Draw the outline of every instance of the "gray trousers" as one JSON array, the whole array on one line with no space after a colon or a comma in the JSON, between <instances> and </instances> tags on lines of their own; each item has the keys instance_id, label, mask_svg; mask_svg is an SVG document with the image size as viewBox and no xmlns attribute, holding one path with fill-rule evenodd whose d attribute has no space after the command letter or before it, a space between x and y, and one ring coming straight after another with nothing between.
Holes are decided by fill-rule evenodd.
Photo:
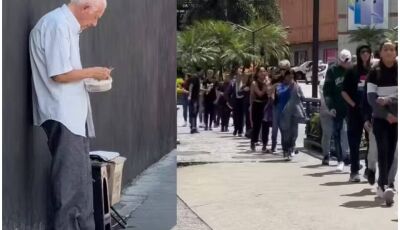
<instances>
[{"instance_id":1,"label":"gray trousers","mask_svg":"<svg viewBox=\"0 0 400 230\"><path fill-rule=\"evenodd\" d=\"M320 113L320 121L322 128L322 137L321 144L323 152L324 157L329 157L330 155L331 144L331 140L333 133L334 124L333 122L333 118L331 115L324 113ZM341 143L343 158L347 157L349 154L349 148L347 134L347 126L345 121L344 121L342 130L341 131Z\"/></svg>"},{"instance_id":2,"label":"gray trousers","mask_svg":"<svg viewBox=\"0 0 400 230\"><path fill-rule=\"evenodd\" d=\"M63 230L95 230L93 203L93 187L91 171L91 164L89 156L89 139L72 133L62 123L48 119L42 126L48 138L48 146L52 156L50 186L52 195L50 199L52 208L51 212L50 229Z\"/></svg>"},{"instance_id":3,"label":"gray trousers","mask_svg":"<svg viewBox=\"0 0 400 230\"><path fill-rule=\"evenodd\" d=\"M292 116L288 119L279 119L279 128L281 133L282 141L282 148L284 152L292 153L294 150L296 145L296 141L298 136L298 123L295 117L293 116ZM285 125L285 122L289 122L287 123Z\"/></svg>"}]
</instances>

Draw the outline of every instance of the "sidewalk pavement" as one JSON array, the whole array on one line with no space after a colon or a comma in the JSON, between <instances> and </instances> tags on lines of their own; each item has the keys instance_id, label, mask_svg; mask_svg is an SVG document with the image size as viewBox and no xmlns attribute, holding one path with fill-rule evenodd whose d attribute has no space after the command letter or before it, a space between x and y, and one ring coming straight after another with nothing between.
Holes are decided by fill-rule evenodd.
<instances>
[{"instance_id":1,"label":"sidewalk pavement","mask_svg":"<svg viewBox=\"0 0 400 230\"><path fill-rule=\"evenodd\" d=\"M140 175L127 187L122 192L121 202L114 207L125 217L128 217L127 222L128 224L127 229L143 230L165 230L170 229L175 226L176 222L177 203L176 190L176 152L173 151L156 163L151 166Z\"/></svg>"},{"instance_id":2,"label":"sidewalk pavement","mask_svg":"<svg viewBox=\"0 0 400 230\"><path fill-rule=\"evenodd\" d=\"M196 215L214 230L258 229L307 230L333 229L338 230L371 229L397 229L397 196L393 207L385 207L384 201L375 197L375 186L370 186L364 178L360 184L349 183L349 170L348 166L343 174L335 172L336 163L331 161L332 166L321 166L321 160L305 153L304 149L300 148L301 152L290 162L283 161L281 155L254 153L248 151L250 146L249 139L234 137L229 133L220 133L218 129L214 131L204 131L200 129L200 134L189 134L189 128L178 127L178 137L181 142L177 150L178 167L177 171L178 195ZM299 131L298 147L303 146L304 126ZM181 115L178 113L178 125L183 123Z\"/></svg>"}]
</instances>

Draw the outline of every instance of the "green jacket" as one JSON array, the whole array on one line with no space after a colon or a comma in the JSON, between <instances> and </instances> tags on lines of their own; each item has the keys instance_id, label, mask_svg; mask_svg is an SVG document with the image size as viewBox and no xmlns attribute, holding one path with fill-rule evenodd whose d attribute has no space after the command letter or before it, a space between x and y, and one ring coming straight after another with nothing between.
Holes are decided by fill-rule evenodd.
<instances>
[{"instance_id":1,"label":"green jacket","mask_svg":"<svg viewBox=\"0 0 400 230\"><path fill-rule=\"evenodd\" d=\"M323 95L327 106L329 110L336 109L336 118L342 118L346 117L347 113L347 105L341 94L342 91L344 78L347 70L340 66L336 64L329 68L326 74L325 82L323 88Z\"/></svg>"}]
</instances>

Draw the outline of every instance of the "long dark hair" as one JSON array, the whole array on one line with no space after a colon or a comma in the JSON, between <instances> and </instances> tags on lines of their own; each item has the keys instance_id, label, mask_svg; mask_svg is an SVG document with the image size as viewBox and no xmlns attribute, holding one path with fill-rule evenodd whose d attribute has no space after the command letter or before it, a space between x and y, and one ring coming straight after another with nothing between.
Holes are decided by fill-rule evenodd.
<instances>
[{"instance_id":1,"label":"long dark hair","mask_svg":"<svg viewBox=\"0 0 400 230\"><path fill-rule=\"evenodd\" d=\"M293 79L296 83L297 82L295 76L295 71L292 69L287 70L285 71L283 76L285 80L286 76L291 75L293 75Z\"/></svg>"},{"instance_id":2,"label":"long dark hair","mask_svg":"<svg viewBox=\"0 0 400 230\"><path fill-rule=\"evenodd\" d=\"M360 72L364 69L365 69L363 62L363 60L361 58L361 52L363 49L367 49L370 54L371 55L369 60L367 62L367 71L370 67L370 64L372 56L372 51L370 46L366 45L362 45L358 47L356 51L357 63L356 65L357 67L358 72Z\"/></svg>"},{"instance_id":3,"label":"long dark hair","mask_svg":"<svg viewBox=\"0 0 400 230\"><path fill-rule=\"evenodd\" d=\"M258 66L256 69L256 71L253 76L253 81L255 81L259 88L262 88L262 82L261 84L258 80L258 76L261 70L261 68L265 68L264 69L266 68L263 66Z\"/></svg>"}]
</instances>

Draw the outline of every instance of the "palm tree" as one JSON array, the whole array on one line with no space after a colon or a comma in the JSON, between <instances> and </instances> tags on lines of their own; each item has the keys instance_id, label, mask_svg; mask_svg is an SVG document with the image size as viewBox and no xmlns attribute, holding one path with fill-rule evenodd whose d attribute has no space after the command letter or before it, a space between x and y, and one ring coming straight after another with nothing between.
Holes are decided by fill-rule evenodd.
<instances>
[{"instance_id":1,"label":"palm tree","mask_svg":"<svg viewBox=\"0 0 400 230\"><path fill-rule=\"evenodd\" d=\"M289 53L289 44L287 38L287 32L285 28L279 25L272 24L268 24L265 28L256 33L255 38L255 49L260 51L260 57L262 52L265 56L266 60L265 61L269 63L273 60L280 60L287 57ZM253 30L260 28L266 23L261 20L253 20L247 27ZM243 32L246 39L246 41L251 41L251 33Z\"/></svg>"},{"instance_id":2,"label":"palm tree","mask_svg":"<svg viewBox=\"0 0 400 230\"><path fill-rule=\"evenodd\" d=\"M179 33L177 39L177 58L178 66L182 68L185 72L189 71L193 71L196 67L207 68L209 64L213 62L217 56L218 52L217 48L213 46L212 41L207 39L203 39L201 35L193 27L187 30Z\"/></svg>"},{"instance_id":3,"label":"palm tree","mask_svg":"<svg viewBox=\"0 0 400 230\"><path fill-rule=\"evenodd\" d=\"M230 42L230 44L224 51L221 57L223 65L227 68L229 68L233 67L237 65L244 65L253 61L259 61L259 56L255 55L253 55L252 48L251 44L248 42L244 42L245 40L244 35L239 33L236 37L235 35Z\"/></svg>"},{"instance_id":4,"label":"palm tree","mask_svg":"<svg viewBox=\"0 0 400 230\"><path fill-rule=\"evenodd\" d=\"M379 43L382 39L384 36L384 31L381 29L377 29L373 26L374 27L369 27L359 28L356 30L350 33L350 42L353 43L360 43L360 42L368 45L374 50L376 49Z\"/></svg>"},{"instance_id":5,"label":"palm tree","mask_svg":"<svg viewBox=\"0 0 400 230\"><path fill-rule=\"evenodd\" d=\"M398 41L398 27L393 27L395 28L390 29L385 32L385 38L390 39L392 41Z\"/></svg>"},{"instance_id":6,"label":"palm tree","mask_svg":"<svg viewBox=\"0 0 400 230\"><path fill-rule=\"evenodd\" d=\"M177 57L178 55L178 66L187 71L199 67L204 70L211 68L219 70L221 79L224 69L230 69L236 65L242 65L252 62L256 64L261 62L261 57L264 55L259 54L253 55L253 50L251 36L250 32L237 30L231 25L222 21L207 20L195 23L184 31L178 34ZM286 37L286 32L284 28L276 25L271 24L257 33L256 40L256 46L257 50L263 49L266 59L264 61L278 60L287 56L289 49ZM250 28L258 28L261 23L257 21L250 24Z\"/></svg>"}]
</instances>

